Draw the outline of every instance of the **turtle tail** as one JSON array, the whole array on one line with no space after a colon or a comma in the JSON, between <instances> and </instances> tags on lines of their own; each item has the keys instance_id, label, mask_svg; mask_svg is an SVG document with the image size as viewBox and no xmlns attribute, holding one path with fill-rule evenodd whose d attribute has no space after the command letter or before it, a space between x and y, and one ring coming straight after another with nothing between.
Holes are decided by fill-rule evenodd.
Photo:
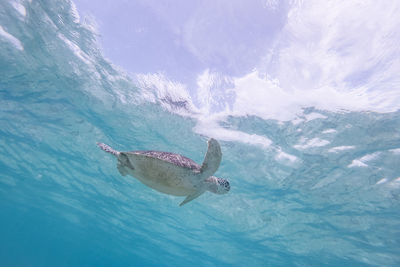
<instances>
[{"instance_id":1,"label":"turtle tail","mask_svg":"<svg viewBox=\"0 0 400 267\"><path fill-rule=\"evenodd\" d=\"M103 143L101 143L97 142L97 145L103 150L108 153L110 153L117 157L118 157L118 156L120 152L117 151L113 149L109 146Z\"/></svg>"}]
</instances>

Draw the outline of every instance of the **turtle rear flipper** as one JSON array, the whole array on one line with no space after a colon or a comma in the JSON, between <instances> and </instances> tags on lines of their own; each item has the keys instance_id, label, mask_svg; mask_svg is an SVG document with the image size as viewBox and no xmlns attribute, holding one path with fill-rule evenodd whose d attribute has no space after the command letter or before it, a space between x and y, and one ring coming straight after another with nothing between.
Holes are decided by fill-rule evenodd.
<instances>
[{"instance_id":1,"label":"turtle rear flipper","mask_svg":"<svg viewBox=\"0 0 400 267\"><path fill-rule=\"evenodd\" d=\"M97 142L97 145L104 151L108 153L112 154L117 157L119 156L120 152L113 149L109 146L103 143Z\"/></svg>"},{"instance_id":2,"label":"turtle rear flipper","mask_svg":"<svg viewBox=\"0 0 400 267\"><path fill-rule=\"evenodd\" d=\"M181 202L179 206L182 206L187 203L193 200L201 195L206 191L204 190L199 190L194 193L189 195L185 198L183 202Z\"/></svg>"},{"instance_id":3,"label":"turtle rear flipper","mask_svg":"<svg viewBox=\"0 0 400 267\"><path fill-rule=\"evenodd\" d=\"M120 165L120 161L119 163L118 161L117 168L119 172L122 176L126 176L128 173L125 167L121 164Z\"/></svg>"}]
</instances>

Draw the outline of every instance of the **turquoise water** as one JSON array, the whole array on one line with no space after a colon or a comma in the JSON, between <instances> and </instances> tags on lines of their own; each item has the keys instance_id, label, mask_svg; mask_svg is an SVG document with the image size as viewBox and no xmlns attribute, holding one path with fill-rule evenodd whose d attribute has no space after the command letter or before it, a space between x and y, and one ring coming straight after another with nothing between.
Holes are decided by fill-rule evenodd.
<instances>
[{"instance_id":1,"label":"turquoise water","mask_svg":"<svg viewBox=\"0 0 400 267\"><path fill-rule=\"evenodd\" d=\"M298 121L280 121L252 116L229 116L220 124L223 130L244 133L262 143L268 139L273 145L261 145L219 137L224 159L216 175L230 180L231 190L228 195L215 195L208 192L182 208L178 206L182 199L153 191L132 178L123 177L117 172L115 159L97 148L96 142L101 141L119 150L159 150L180 153L200 163L206 151L207 135L195 130L198 123L187 102L166 97L160 98L157 93L145 91L126 75L103 58L96 43L96 36L90 26L79 23L69 1L23 1L23 8L12 2L0 1L0 171L0 266L186 266L190 264L197 266L399 266L400 259L400 112L385 113L363 112L331 112L309 107L303 109Z\"/></svg>"}]
</instances>

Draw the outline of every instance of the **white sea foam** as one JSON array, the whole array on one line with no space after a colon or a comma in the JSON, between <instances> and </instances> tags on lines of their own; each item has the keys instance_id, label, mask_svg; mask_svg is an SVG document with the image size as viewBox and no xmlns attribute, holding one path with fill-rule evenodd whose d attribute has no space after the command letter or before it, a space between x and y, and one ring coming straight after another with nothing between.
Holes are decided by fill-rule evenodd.
<instances>
[{"instance_id":1,"label":"white sea foam","mask_svg":"<svg viewBox=\"0 0 400 267\"><path fill-rule=\"evenodd\" d=\"M293 125L298 125L298 124L311 121L317 119L323 119L327 118L326 116L319 113L314 112L307 114L303 115L299 115L301 116L290 120Z\"/></svg>"},{"instance_id":2,"label":"white sea foam","mask_svg":"<svg viewBox=\"0 0 400 267\"><path fill-rule=\"evenodd\" d=\"M181 115L192 115L193 112L198 112L198 109L194 105L191 97L185 85L181 83L172 81L167 78L162 74L136 74L135 80L139 87L142 89L140 93L140 97L146 101L153 103L159 103L165 108L172 112L177 113Z\"/></svg>"},{"instance_id":3,"label":"white sea foam","mask_svg":"<svg viewBox=\"0 0 400 267\"><path fill-rule=\"evenodd\" d=\"M360 111L364 110L385 111L395 111L399 106L392 106L392 101L388 99L384 96L375 92L370 92L365 88L361 87L356 89L345 91L338 90L333 87L323 87L307 90L295 89L291 90L287 90L279 86L274 82L262 76L256 71L243 77L234 79L234 90L235 96L232 113L239 115L255 115L266 119L291 120L300 112L302 108L314 106L318 109L336 112L344 110L351 110ZM313 114L308 119L319 118L325 118L322 114L317 117Z\"/></svg>"},{"instance_id":4,"label":"white sea foam","mask_svg":"<svg viewBox=\"0 0 400 267\"><path fill-rule=\"evenodd\" d=\"M400 155L400 148L396 148L398 149L392 149L389 151L396 155Z\"/></svg>"},{"instance_id":5,"label":"white sea foam","mask_svg":"<svg viewBox=\"0 0 400 267\"><path fill-rule=\"evenodd\" d=\"M346 150L355 149L355 146L336 146L338 147L333 147L328 150L328 152L334 153L338 153L337 152Z\"/></svg>"},{"instance_id":6,"label":"white sea foam","mask_svg":"<svg viewBox=\"0 0 400 267\"><path fill-rule=\"evenodd\" d=\"M367 167L368 165L359 160L353 160L351 164L348 165L349 168L354 167Z\"/></svg>"},{"instance_id":7,"label":"white sea foam","mask_svg":"<svg viewBox=\"0 0 400 267\"><path fill-rule=\"evenodd\" d=\"M363 162L367 162L375 159L382 153L378 152L374 152L376 153L368 154L366 155L359 159Z\"/></svg>"},{"instance_id":8,"label":"white sea foam","mask_svg":"<svg viewBox=\"0 0 400 267\"><path fill-rule=\"evenodd\" d=\"M240 131L228 129L221 127L218 123L218 118L212 117L200 117L197 124L194 128L194 131L201 134L213 137L220 140L229 141L233 141L245 143L254 145L258 145L264 148L268 147L272 144L271 140L264 136L259 135L255 134L250 134Z\"/></svg>"},{"instance_id":9,"label":"white sea foam","mask_svg":"<svg viewBox=\"0 0 400 267\"><path fill-rule=\"evenodd\" d=\"M228 129L221 127L219 122L225 120L226 112L211 114L210 109L214 103L209 102L214 100L205 97L201 100L203 105L201 109L197 108L193 103L192 99L185 85L178 82L171 81L161 74L137 74L135 77L136 82L141 89L140 96L143 100L153 103L157 103L172 112L197 119L197 124L194 128L195 132L225 141L236 141L249 144L258 145L265 148L270 146L273 143L266 137L255 134L249 134L241 131ZM205 72L198 82L199 86L202 86L202 90L207 97L212 93L209 89L216 81L209 73Z\"/></svg>"},{"instance_id":10,"label":"white sea foam","mask_svg":"<svg viewBox=\"0 0 400 267\"><path fill-rule=\"evenodd\" d=\"M12 6L18 11L21 16L25 17L26 15L26 10L25 8L21 3L17 2L12 2Z\"/></svg>"},{"instance_id":11,"label":"white sea foam","mask_svg":"<svg viewBox=\"0 0 400 267\"><path fill-rule=\"evenodd\" d=\"M197 77L197 92L196 99L200 109L201 109L202 113L207 114L219 112L229 110L231 109L231 105L235 96L233 80L231 77L226 76L211 72L209 69L207 69Z\"/></svg>"},{"instance_id":12,"label":"white sea foam","mask_svg":"<svg viewBox=\"0 0 400 267\"><path fill-rule=\"evenodd\" d=\"M326 130L325 130L321 133L324 134L335 133L338 131L334 129L328 129Z\"/></svg>"},{"instance_id":13,"label":"white sea foam","mask_svg":"<svg viewBox=\"0 0 400 267\"><path fill-rule=\"evenodd\" d=\"M292 120L291 119L291 123L294 125L297 125L305 121L303 120L305 119L300 118L296 118ZM298 129L298 131L301 131L301 129Z\"/></svg>"},{"instance_id":14,"label":"white sea foam","mask_svg":"<svg viewBox=\"0 0 400 267\"><path fill-rule=\"evenodd\" d=\"M70 1L71 7L71 11L70 11L73 18L73 20L75 23L79 23L80 21L80 17L75 4L73 1Z\"/></svg>"},{"instance_id":15,"label":"white sea foam","mask_svg":"<svg viewBox=\"0 0 400 267\"><path fill-rule=\"evenodd\" d=\"M169 99L187 104L187 107L191 109L189 113L200 113L203 117L218 113L218 118L223 122L228 115L239 116L253 115L266 119L275 119L281 121L293 120L293 123L305 122L316 119L323 119L327 117L315 112L304 115L304 119L299 118L297 114L305 107L312 106L322 110L338 111L347 110L362 110L374 107L374 101L370 102L371 95L363 88L351 91L339 91L332 88L320 88L313 90L295 90L287 91L280 87L277 82L262 76L256 71L240 78L232 78L220 76L207 70L198 77L197 107L192 99L185 84L172 81L162 75L157 74L137 75L140 87L145 88L143 94L150 102L154 102L158 99ZM309 147L326 145L330 142L314 140L306 145L300 145L296 148L305 149ZM328 129L322 133L334 133L334 129ZM201 125L199 124L195 129L200 132ZM168 104L164 100L163 105L168 108ZM178 109L180 114L184 113L182 109ZM174 107L171 112L178 112ZM208 130L201 130L203 134ZM212 133L216 134L215 127Z\"/></svg>"},{"instance_id":16,"label":"white sea foam","mask_svg":"<svg viewBox=\"0 0 400 267\"><path fill-rule=\"evenodd\" d=\"M277 154L275 158L276 160L280 161L284 160L283 161L287 160L292 163L298 161L299 159L295 156L284 152L279 149L278 148Z\"/></svg>"},{"instance_id":17,"label":"white sea foam","mask_svg":"<svg viewBox=\"0 0 400 267\"><path fill-rule=\"evenodd\" d=\"M306 115L305 114L306 121L309 121L317 119L324 119L328 118L326 116L319 113L313 112L311 113L310 113Z\"/></svg>"},{"instance_id":18,"label":"white sea foam","mask_svg":"<svg viewBox=\"0 0 400 267\"><path fill-rule=\"evenodd\" d=\"M314 147L320 147L325 146L330 143L328 140L326 140L318 138L314 138L309 140L305 142L303 142L307 139L304 139L304 141L301 141L300 144L295 145L294 148L299 149L306 149Z\"/></svg>"},{"instance_id":19,"label":"white sea foam","mask_svg":"<svg viewBox=\"0 0 400 267\"><path fill-rule=\"evenodd\" d=\"M77 45L72 41L71 41L63 35L64 34L59 33L58 36L60 39L64 41L69 48L73 51L75 55L83 61L89 66L92 66L91 59L86 53L82 51L78 45Z\"/></svg>"},{"instance_id":20,"label":"white sea foam","mask_svg":"<svg viewBox=\"0 0 400 267\"><path fill-rule=\"evenodd\" d=\"M398 188L400 187L400 177L398 177L394 179L388 184L393 187Z\"/></svg>"},{"instance_id":21,"label":"white sea foam","mask_svg":"<svg viewBox=\"0 0 400 267\"><path fill-rule=\"evenodd\" d=\"M4 29L0 24L0 36L2 37L7 41L13 44L15 48L22 51L23 50L24 50L23 46L20 41L20 40L15 37L6 31Z\"/></svg>"},{"instance_id":22,"label":"white sea foam","mask_svg":"<svg viewBox=\"0 0 400 267\"><path fill-rule=\"evenodd\" d=\"M383 178L381 179L375 184L378 184L376 185L385 183L389 180L387 178Z\"/></svg>"},{"instance_id":23,"label":"white sea foam","mask_svg":"<svg viewBox=\"0 0 400 267\"><path fill-rule=\"evenodd\" d=\"M358 159L353 160L352 163L347 167L366 167L369 166L365 163L371 161L377 158L381 153L379 152L374 152L376 153L368 154Z\"/></svg>"}]
</instances>

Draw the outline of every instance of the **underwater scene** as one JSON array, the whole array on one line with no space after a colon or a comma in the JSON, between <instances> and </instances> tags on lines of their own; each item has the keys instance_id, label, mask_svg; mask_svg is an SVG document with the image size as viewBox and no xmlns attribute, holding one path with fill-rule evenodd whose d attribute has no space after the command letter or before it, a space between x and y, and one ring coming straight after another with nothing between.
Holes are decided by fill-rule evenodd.
<instances>
[{"instance_id":1,"label":"underwater scene","mask_svg":"<svg viewBox=\"0 0 400 267\"><path fill-rule=\"evenodd\" d=\"M329 6L322 15L325 22L316 34L307 27L314 22L298 19L315 13L306 3L292 0L289 14L271 51L265 53L264 64L245 73L231 75L216 72L214 68L204 68L192 87L161 73L129 73L105 57L99 44L96 26L81 17L71 0L0 0L0 266L400 266L400 57L399 2L381 2L372 9L383 17L365 17L364 10L356 4L329 16ZM230 191L224 194L215 194L207 191L183 206L178 206L186 197L160 193L129 175L123 176L117 166L118 160L98 147L97 142L105 143L117 151L163 151L183 155L201 166L208 149L207 142L212 138L218 141L223 157L214 175L229 181ZM362 32L371 38L360 40L356 34L346 39L335 30L329 31L336 20L340 29L348 27L355 33ZM349 8L355 12L355 25L341 17ZM302 38L317 39L321 42L307 43ZM198 47L192 51L205 52Z\"/></svg>"}]
</instances>

